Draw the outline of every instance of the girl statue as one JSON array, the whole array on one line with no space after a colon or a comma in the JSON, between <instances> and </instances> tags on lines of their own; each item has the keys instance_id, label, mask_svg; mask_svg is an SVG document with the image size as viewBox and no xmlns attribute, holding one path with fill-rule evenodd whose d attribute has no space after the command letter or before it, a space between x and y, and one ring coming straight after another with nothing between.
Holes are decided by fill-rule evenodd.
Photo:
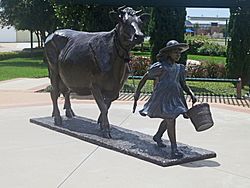
<instances>
[{"instance_id":1,"label":"girl statue","mask_svg":"<svg viewBox=\"0 0 250 188\"><path fill-rule=\"evenodd\" d=\"M153 137L153 139L159 147L166 147L161 138L166 130L171 144L171 158L179 158L183 157L183 153L182 153L177 149L176 136L176 119L181 113L184 118L188 118L186 113L188 109L186 101L184 95L184 91L191 96L192 101L194 104L197 100L190 88L186 85L185 76L186 78L185 70L185 66L181 64L177 64L181 56L181 53L188 50L189 46L184 43L180 43L174 40L170 40L172 41L167 42L166 47L162 48L159 52L157 56L158 62L155 62L141 80L134 95L135 103L139 98L140 92L145 83L149 79L153 79L157 80L154 90L149 100L145 104L142 110L138 112L143 116L147 116L151 118L159 118L163 119L159 126L158 130Z\"/></svg>"}]
</instances>

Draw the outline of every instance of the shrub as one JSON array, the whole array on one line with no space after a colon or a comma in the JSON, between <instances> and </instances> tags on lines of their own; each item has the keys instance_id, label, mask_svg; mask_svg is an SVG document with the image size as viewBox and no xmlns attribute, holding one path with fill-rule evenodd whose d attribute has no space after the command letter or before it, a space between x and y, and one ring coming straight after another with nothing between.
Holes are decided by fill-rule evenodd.
<instances>
[{"instance_id":1,"label":"shrub","mask_svg":"<svg viewBox=\"0 0 250 188\"><path fill-rule=\"evenodd\" d=\"M204 55L221 56L226 56L226 50L227 52L226 46L223 46L213 42L209 41L209 38L205 36L186 36L186 43L188 43L190 48L188 52L189 54L200 55Z\"/></svg>"},{"instance_id":2,"label":"shrub","mask_svg":"<svg viewBox=\"0 0 250 188\"><path fill-rule=\"evenodd\" d=\"M219 64L212 62L202 62L201 65L195 66L187 66L187 75L190 77L194 77L211 78L226 78L226 69L224 64Z\"/></svg>"},{"instance_id":3,"label":"shrub","mask_svg":"<svg viewBox=\"0 0 250 188\"><path fill-rule=\"evenodd\" d=\"M207 42L202 45L202 46L197 49L197 54L202 55L217 56L226 56L226 47L218 44L209 42L208 44Z\"/></svg>"},{"instance_id":4,"label":"shrub","mask_svg":"<svg viewBox=\"0 0 250 188\"><path fill-rule=\"evenodd\" d=\"M151 62L150 57L140 56L132 56L130 63L130 66L132 70L133 74L133 75L138 76L142 76L147 72L149 65L150 67Z\"/></svg>"},{"instance_id":5,"label":"shrub","mask_svg":"<svg viewBox=\"0 0 250 188\"><path fill-rule=\"evenodd\" d=\"M208 73L208 77L211 78L226 78L226 69L224 64L216 64L212 62L208 62L210 63L206 63L205 67L206 67Z\"/></svg>"},{"instance_id":6,"label":"shrub","mask_svg":"<svg viewBox=\"0 0 250 188\"><path fill-rule=\"evenodd\" d=\"M197 50L201 47L206 43L208 43L208 38L204 36L191 36L187 35L185 39L186 42L189 46L190 47L188 51L189 54L197 54Z\"/></svg>"},{"instance_id":7,"label":"shrub","mask_svg":"<svg viewBox=\"0 0 250 188\"><path fill-rule=\"evenodd\" d=\"M28 51L12 52L0 52L0 61L3 60L15 58L19 58L34 57L42 57L43 55L43 49L34 49L33 53L32 54Z\"/></svg>"}]
</instances>

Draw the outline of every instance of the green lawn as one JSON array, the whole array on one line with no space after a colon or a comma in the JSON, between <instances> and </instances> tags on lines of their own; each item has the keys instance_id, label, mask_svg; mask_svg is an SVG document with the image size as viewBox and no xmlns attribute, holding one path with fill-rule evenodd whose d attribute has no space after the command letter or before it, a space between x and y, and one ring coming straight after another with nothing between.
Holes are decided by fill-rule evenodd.
<instances>
[{"instance_id":1,"label":"green lawn","mask_svg":"<svg viewBox=\"0 0 250 188\"><path fill-rule=\"evenodd\" d=\"M32 78L47 77L48 73L47 66L43 62L41 57L34 57L32 58L13 58L5 60L0 60L0 81L5 80L16 78ZM231 95L236 96L236 89L232 83L224 83L202 82L196 82L188 81L188 84L193 90L196 94L200 94L227 95ZM132 80L128 80L124 87L124 91L134 92L135 87L137 87L139 80L134 80L134 85ZM142 92L148 93L152 92L153 85L153 81L150 79L144 87ZM207 59L212 58L207 56L192 56L190 57L202 59ZM245 87L242 91L243 95L249 91L249 87ZM221 57L215 57L219 61L224 59Z\"/></svg>"},{"instance_id":2,"label":"green lawn","mask_svg":"<svg viewBox=\"0 0 250 188\"><path fill-rule=\"evenodd\" d=\"M188 55L188 59L201 61L202 62L206 62L226 64L226 57L214 56L210 56L194 55Z\"/></svg>"},{"instance_id":3,"label":"green lawn","mask_svg":"<svg viewBox=\"0 0 250 188\"><path fill-rule=\"evenodd\" d=\"M233 86L235 85L231 83L215 82L199 82L187 81L187 83L194 92L199 95L211 95L230 96L236 96L236 86ZM242 96L243 96L248 93L249 89L247 86L242 89Z\"/></svg>"},{"instance_id":4,"label":"green lawn","mask_svg":"<svg viewBox=\"0 0 250 188\"><path fill-rule=\"evenodd\" d=\"M230 96L236 96L236 89L234 85L235 84L230 83L208 82L201 82L191 81L187 81L187 84L192 90L196 95L211 95ZM125 84L123 88L123 91L128 92L134 92L139 82L139 80L135 80L129 79ZM151 93L153 89L153 80L148 80L142 89L141 93ZM242 89L242 94L243 96L248 93L249 89L249 87L247 86Z\"/></svg>"},{"instance_id":5,"label":"green lawn","mask_svg":"<svg viewBox=\"0 0 250 188\"><path fill-rule=\"evenodd\" d=\"M143 52L139 51L132 51L131 53L136 56L143 56L150 57L151 55L152 54L148 51Z\"/></svg>"},{"instance_id":6,"label":"green lawn","mask_svg":"<svg viewBox=\"0 0 250 188\"><path fill-rule=\"evenodd\" d=\"M5 80L7 80L15 78L35 78L44 77L48 76L47 66L44 64L41 57L35 57L33 58L14 58L0 61L0 81Z\"/></svg>"},{"instance_id":7,"label":"green lawn","mask_svg":"<svg viewBox=\"0 0 250 188\"><path fill-rule=\"evenodd\" d=\"M195 55L188 55L188 57L187 58L191 60L195 60L203 62L217 63L221 64L225 64L226 62L226 57L215 56L211 56ZM150 57L150 52L133 51L132 51L132 54L138 56L143 56Z\"/></svg>"}]
</instances>

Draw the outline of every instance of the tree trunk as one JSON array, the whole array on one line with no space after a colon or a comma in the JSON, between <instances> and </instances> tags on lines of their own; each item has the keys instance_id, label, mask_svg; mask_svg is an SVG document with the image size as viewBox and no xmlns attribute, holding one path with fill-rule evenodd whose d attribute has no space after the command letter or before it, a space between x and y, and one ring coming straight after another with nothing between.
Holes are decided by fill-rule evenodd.
<instances>
[{"instance_id":1,"label":"tree trunk","mask_svg":"<svg viewBox=\"0 0 250 188\"><path fill-rule=\"evenodd\" d=\"M46 35L45 31L40 31L41 35L41 47L44 47L44 43L46 39Z\"/></svg>"},{"instance_id":2,"label":"tree trunk","mask_svg":"<svg viewBox=\"0 0 250 188\"><path fill-rule=\"evenodd\" d=\"M38 48L42 47L41 46L40 40L41 42L40 38L39 31L35 31L36 36L38 41Z\"/></svg>"},{"instance_id":3,"label":"tree trunk","mask_svg":"<svg viewBox=\"0 0 250 188\"><path fill-rule=\"evenodd\" d=\"M30 35L31 49L31 56L33 53L33 32L34 31L30 30Z\"/></svg>"}]
</instances>

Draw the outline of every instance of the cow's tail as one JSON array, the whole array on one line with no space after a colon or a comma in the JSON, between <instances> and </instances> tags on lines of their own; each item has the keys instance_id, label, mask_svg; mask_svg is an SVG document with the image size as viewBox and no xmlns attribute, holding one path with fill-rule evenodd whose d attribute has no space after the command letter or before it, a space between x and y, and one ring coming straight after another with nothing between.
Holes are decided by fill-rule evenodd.
<instances>
[{"instance_id":1,"label":"cow's tail","mask_svg":"<svg viewBox=\"0 0 250 188\"><path fill-rule=\"evenodd\" d=\"M45 42L44 53L44 60L43 58L44 63L48 65L48 67L49 77L50 77L53 71L54 74L58 74L58 59L59 53L55 43L53 39L54 38L54 34L52 34L48 36Z\"/></svg>"},{"instance_id":2,"label":"cow's tail","mask_svg":"<svg viewBox=\"0 0 250 188\"><path fill-rule=\"evenodd\" d=\"M48 61L45 50L44 48L43 57L43 63L47 66L48 70L48 76L50 79L50 71Z\"/></svg>"}]
</instances>

